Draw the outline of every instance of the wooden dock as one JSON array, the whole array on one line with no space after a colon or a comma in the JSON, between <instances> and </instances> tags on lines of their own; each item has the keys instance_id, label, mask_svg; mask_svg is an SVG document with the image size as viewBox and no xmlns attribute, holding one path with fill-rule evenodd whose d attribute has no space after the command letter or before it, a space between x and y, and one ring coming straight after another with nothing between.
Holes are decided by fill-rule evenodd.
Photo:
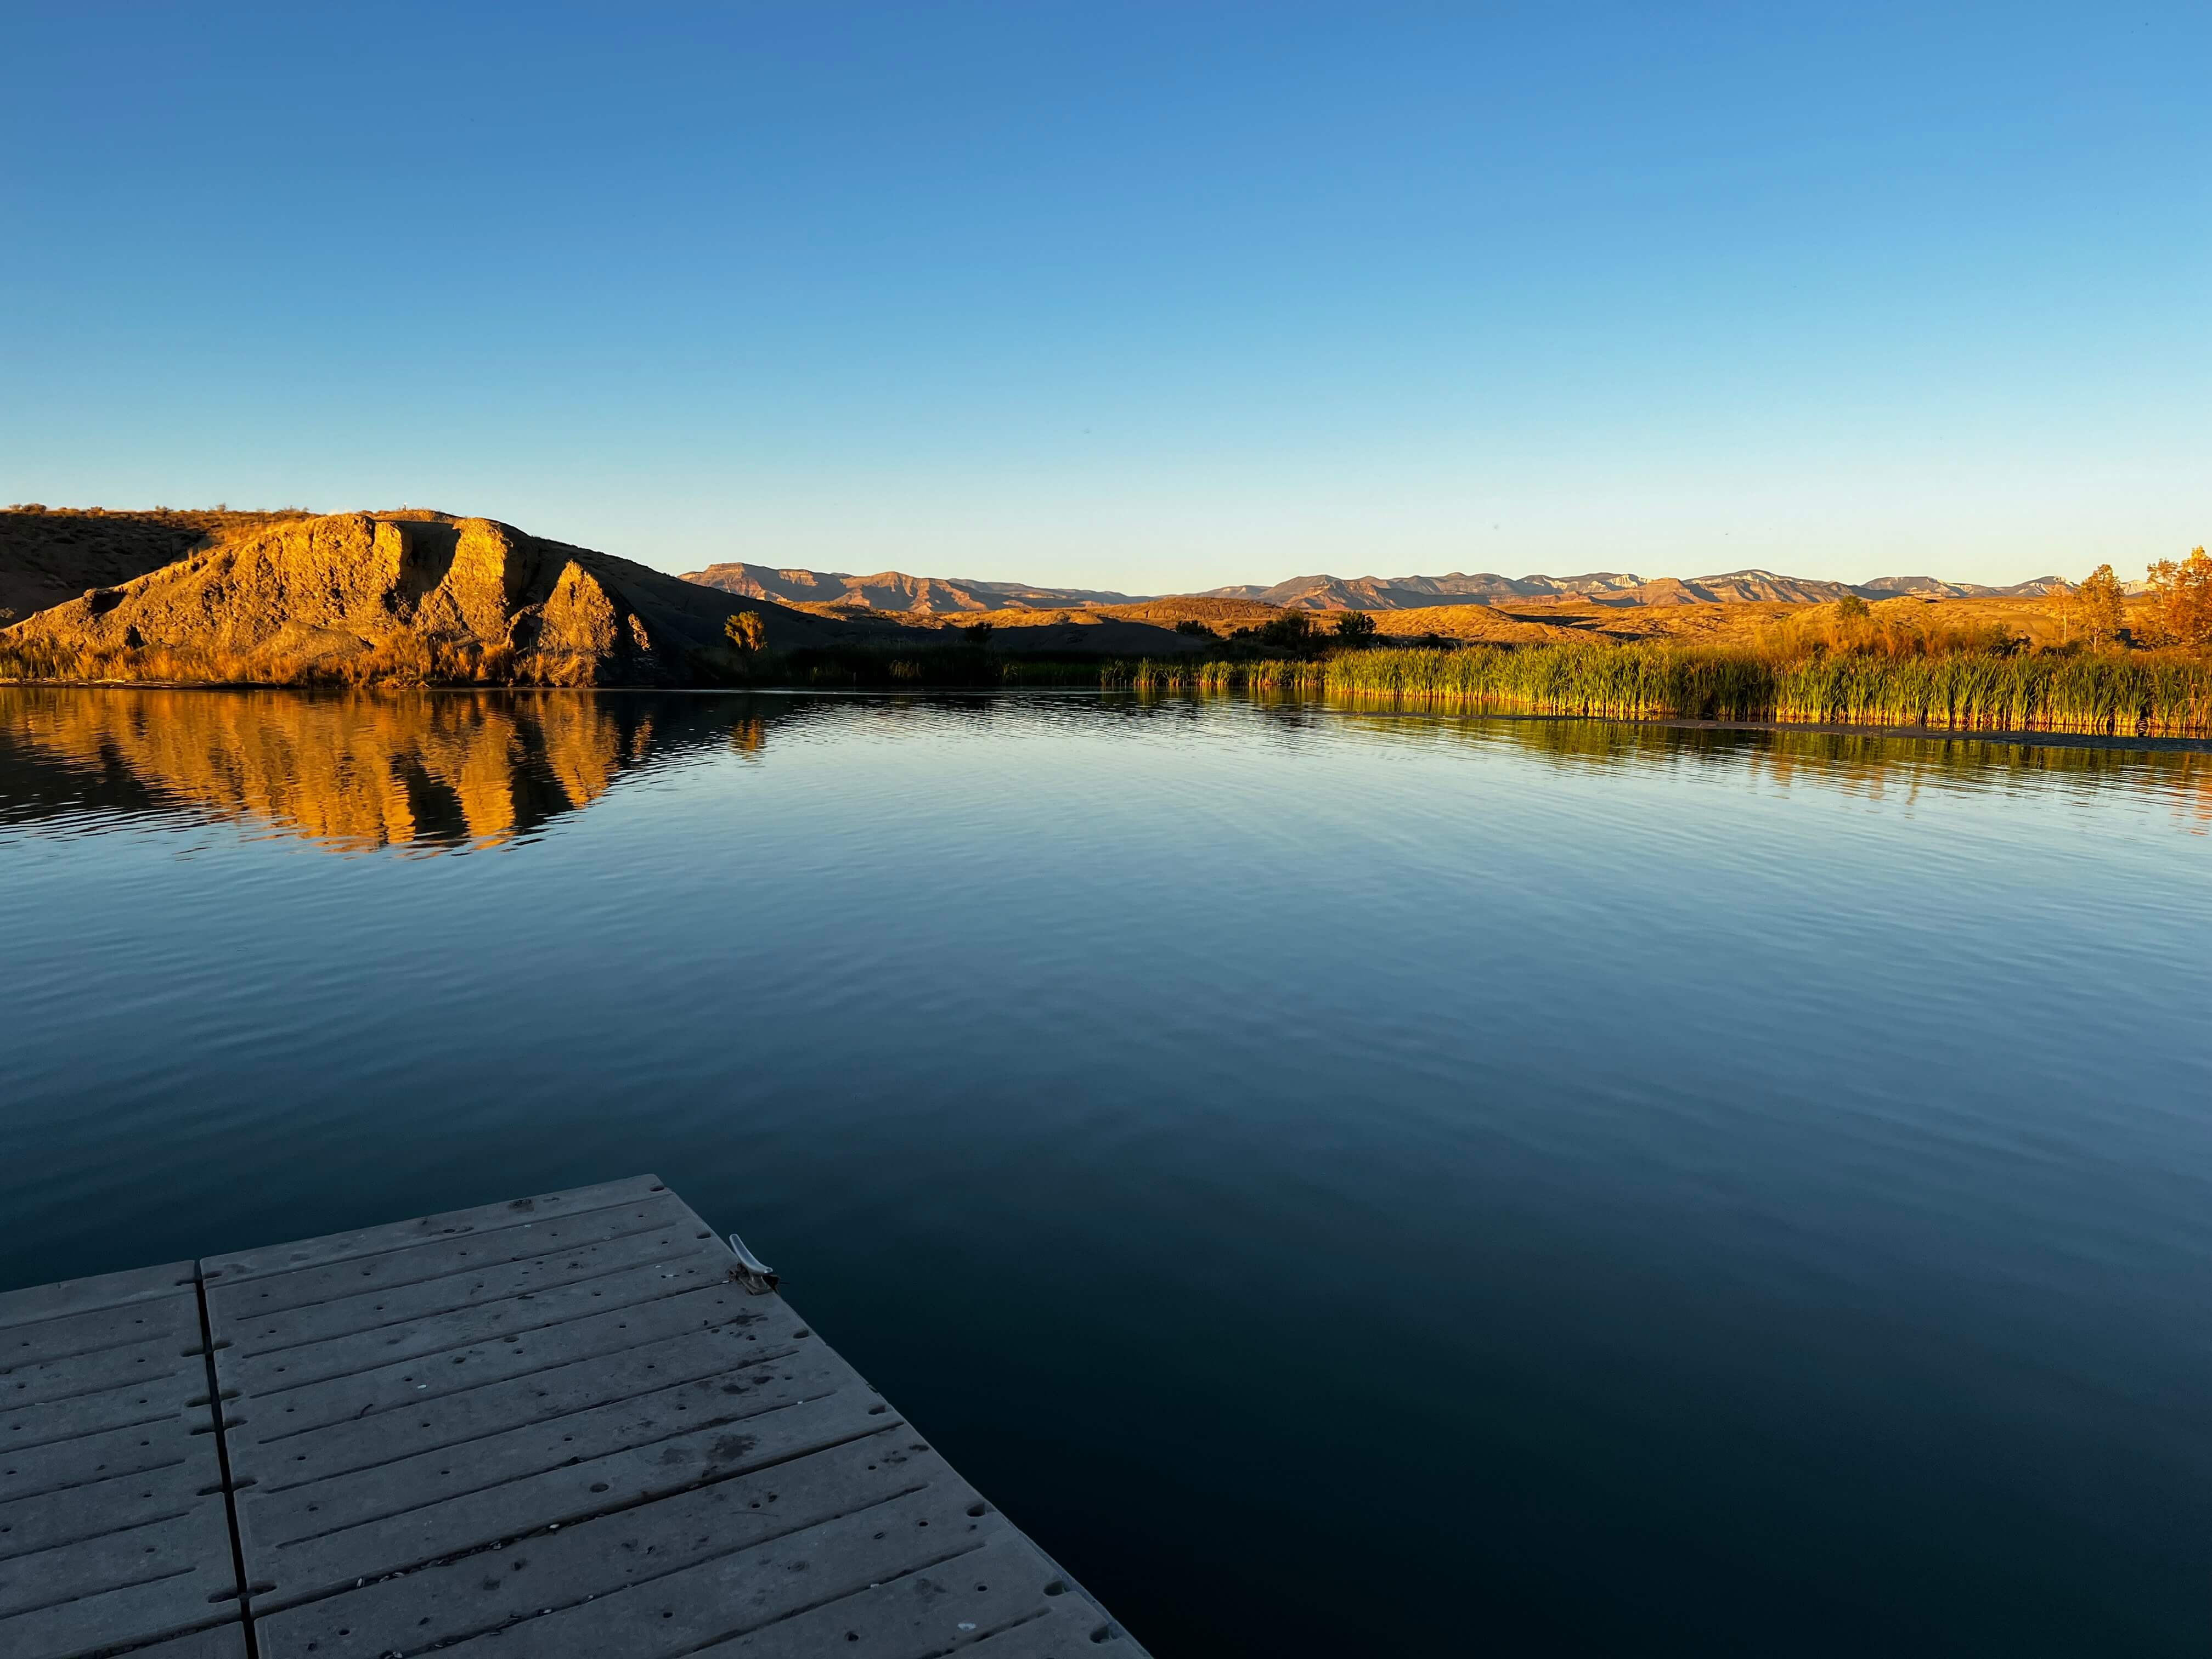
<instances>
[{"instance_id":1,"label":"wooden dock","mask_svg":"<svg viewBox=\"0 0 2212 1659\"><path fill-rule=\"evenodd\" d=\"M1142 1650L1065 1572L969 1485L679 1198L649 1176L228 1255L0 1295L0 1655L19 1659L405 1659L432 1652L483 1659L784 1659L805 1654L908 1659L975 1650L980 1659L1143 1658Z\"/></svg>"}]
</instances>

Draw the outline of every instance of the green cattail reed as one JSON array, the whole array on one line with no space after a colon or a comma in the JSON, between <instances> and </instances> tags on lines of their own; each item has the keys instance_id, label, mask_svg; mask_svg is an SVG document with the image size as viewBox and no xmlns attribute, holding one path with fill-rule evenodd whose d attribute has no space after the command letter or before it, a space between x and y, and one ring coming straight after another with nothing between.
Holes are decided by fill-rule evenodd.
<instances>
[{"instance_id":1,"label":"green cattail reed","mask_svg":"<svg viewBox=\"0 0 2212 1659\"><path fill-rule=\"evenodd\" d=\"M1140 690L1302 696L1401 707L1618 719L1669 718L2140 736L2212 736L2212 662L2183 658L1980 652L1899 657L1825 653L1794 659L1778 652L1657 643L1365 649L1315 659L1115 664L1103 676L1103 684Z\"/></svg>"}]
</instances>

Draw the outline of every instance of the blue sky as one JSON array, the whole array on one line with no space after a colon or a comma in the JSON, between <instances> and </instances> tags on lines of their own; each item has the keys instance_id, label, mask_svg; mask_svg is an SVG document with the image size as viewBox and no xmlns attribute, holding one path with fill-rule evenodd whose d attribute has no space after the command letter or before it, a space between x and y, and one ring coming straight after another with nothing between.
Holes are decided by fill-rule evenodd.
<instances>
[{"instance_id":1,"label":"blue sky","mask_svg":"<svg viewBox=\"0 0 2212 1659\"><path fill-rule=\"evenodd\" d=\"M1301 574L1620 569L1680 575L1757 565L1845 579L1920 570L1990 581L2172 556L2212 532L2212 6L1385 8L1139 6L326 8L9 6L0 25L11 74L0 124L0 501L447 507L681 569L714 559L1172 590Z\"/></svg>"}]
</instances>

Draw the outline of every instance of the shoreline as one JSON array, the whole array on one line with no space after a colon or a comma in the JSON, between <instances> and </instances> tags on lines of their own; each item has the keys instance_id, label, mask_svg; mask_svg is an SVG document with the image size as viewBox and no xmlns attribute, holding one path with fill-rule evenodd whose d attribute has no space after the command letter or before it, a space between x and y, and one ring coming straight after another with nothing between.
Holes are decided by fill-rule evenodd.
<instances>
[{"instance_id":1,"label":"shoreline","mask_svg":"<svg viewBox=\"0 0 2212 1659\"><path fill-rule=\"evenodd\" d=\"M1381 699L1271 696L1238 690L1209 696L1258 705L1291 706L1348 714L1417 716L1442 720L1599 724L1717 732L1768 732L1899 738L1915 741L2002 743L2023 747L2086 749L2117 752L2212 754L2212 736L2125 735L2025 729L1790 721L1452 708L1428 702L1394 705ZM939 696L1104 697L1195 700L1188 690L1149 693L1128 686L1036 685L930 685L910 688L770 686L742 687L484 685L325 686L187 681L0 680L0 690L253 692L315 696L388 696L395 694L606 696L909 699Z\"/></svg>"}]
</instances>

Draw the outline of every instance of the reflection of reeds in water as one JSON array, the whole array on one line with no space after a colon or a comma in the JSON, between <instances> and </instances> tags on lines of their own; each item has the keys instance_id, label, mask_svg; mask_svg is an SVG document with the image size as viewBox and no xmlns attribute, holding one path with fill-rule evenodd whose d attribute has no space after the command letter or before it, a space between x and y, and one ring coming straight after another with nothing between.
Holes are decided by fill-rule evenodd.
<instances>
[{"instance_id":1,"label":"reflection of reeds in water","mask_svg":"<svg viewBox=\"0 0 2212 1659\"><path fill-rule=\"evenodd\" d=\"M1517 720L1390 712L1353 699L1339 708L1338 715L1361 729L1405 742L1510 745L1570 767L1715 763L1739 769L1784 788L1801 784L1838 789L1876 800L1899 795L1910 799L1928 787L1971 791L2009 788L2032 780L2091 789L2114 786L2142 790L2168 802L2195 834L2212 832L2212 754L2187 750L2144 750L1964 735L1931 738L1775 728L1753 732L1568 719Z\"/></svg>"},{"instance_id":2,"label":"reflection of reeds in water","mask_svg":"<svg viewBox=\"0 0 2212 1659\"><path fill-rule=\"evenodd\" d=\"M155 793L228 817L253 820L346 851L397 846L425 850L506 842L603 794L623 763L629 742L615 719L598 700L562 696L516 696L425 694L370 696L171 690L24 689L0 691L0 719L15 740L51 758L89 768L122 768Z\"/></svg>"},{"instance_id":3,"label":"reflection of reeds in water","mask_svg":"<svg viewBox=\"0 0 2212 1659\"><path fill-rule=\"evenodd\" d=\"M1826 654L1797 658L1753 650L1645 644L1573 644L1512 648L1385 649L1345 653L1316 660L1140 664L1124 678L1135 689L1294 694L1430 708L1622 719L1685 718L2115 735L2212 736L2212 665L2202 660L2118 654L1962 654L1905 657Z\"/></svg>"}]
</instances>

